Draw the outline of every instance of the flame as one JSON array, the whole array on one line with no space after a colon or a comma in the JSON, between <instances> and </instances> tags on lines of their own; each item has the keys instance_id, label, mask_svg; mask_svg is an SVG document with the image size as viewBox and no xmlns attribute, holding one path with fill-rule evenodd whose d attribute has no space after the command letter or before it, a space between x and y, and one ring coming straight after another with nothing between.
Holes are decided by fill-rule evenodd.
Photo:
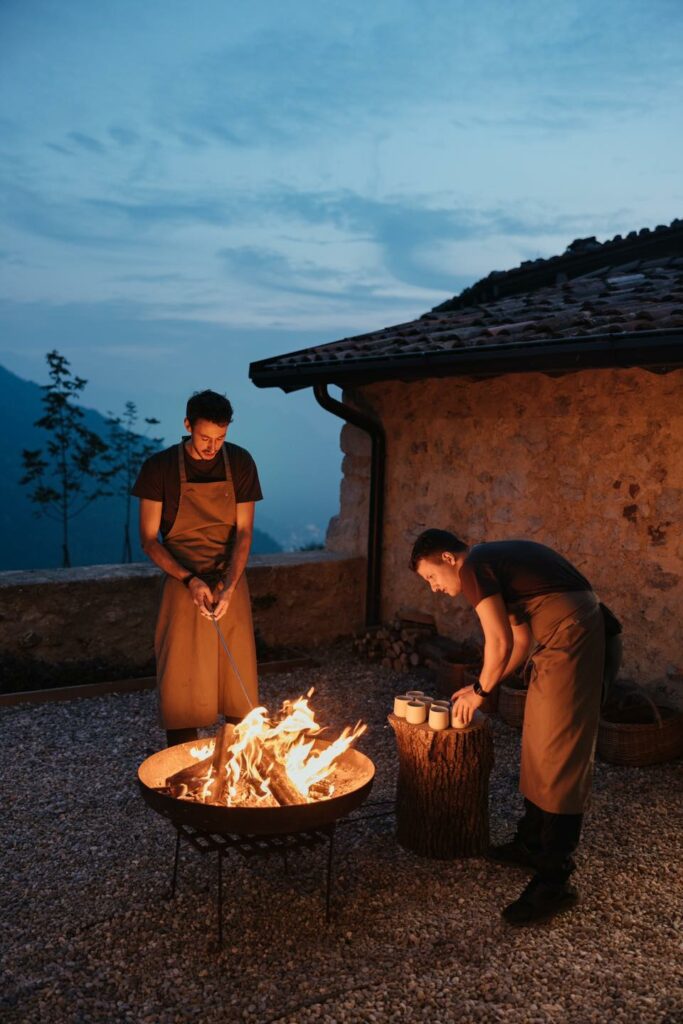
<instances>
[{"instance_id":1,"label":"flame","mask_svg":"<svg viewBox=\"0 0 683 1024\"><path fill-rule=\"evenodd\" d=\"M227 806L277 806L281 803L310 802L331 796L335 785L329 780L340 757L366 730L367 726L361 722L345 727L339 737L324 748L315 742L322 730L308 701L315 690L293 701L285 700L278 714L272 719L265 706L256 707L235 727L225 763L219 770L225 772L224 801ZM216 775L213 767L207 767L197 781L198 785L189 787L177 796L207 802L214 790ZM215 748L215 741L209 741L206 745L192 748L190 752L199 761L210 758Z\"/></svg>"}]
</instances>

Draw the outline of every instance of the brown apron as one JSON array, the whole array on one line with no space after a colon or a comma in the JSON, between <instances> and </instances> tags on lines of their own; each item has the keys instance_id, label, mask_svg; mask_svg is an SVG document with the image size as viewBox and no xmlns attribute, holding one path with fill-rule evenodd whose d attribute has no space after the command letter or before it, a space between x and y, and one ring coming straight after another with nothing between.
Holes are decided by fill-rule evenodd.
<instances>
[{"instance_id":1,"label":"brown apron","mask_svg":"<svg viewBox=\"0 0 683 1024\"><path fill-rule=\"evenodd\" d=\"M161 722L166 730L213 725L219 714L241 718L259 702L254 638L246 574L242 574L225 615L218 623L237 667L246 693L242 689L212 622L201 614L183 583L169 576L165 579L155 635L155 646ZM180 497L177 516L163 543L178 562L214 587L227 566L236 523L236 497L225 445L222 449L226 475L226 480L194 484L187 481L182 441L178 448L180 483Z\"/></svg>"},{"instance_id":2,"label":"brown apron","mask_svg":"<svg viewBox=\"0 0 683 1024\"><path fill-rule=\"evenodd\" d=\"M605 636L603 617L596 596L590 591L551 594L524 602L532 633L538 645L527 664L529 683L523 726L520 784L522 794L543 810L552 813L575 814L582 813L589 798L602 692Z\"/></svg>"}]
</instances>

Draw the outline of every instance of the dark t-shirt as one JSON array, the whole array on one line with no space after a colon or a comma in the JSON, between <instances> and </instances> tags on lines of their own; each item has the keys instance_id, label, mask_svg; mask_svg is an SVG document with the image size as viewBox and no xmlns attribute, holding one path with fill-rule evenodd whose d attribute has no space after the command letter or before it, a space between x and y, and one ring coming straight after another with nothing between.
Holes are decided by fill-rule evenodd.
<instances>
[{"instance_id":1,"label":"dark t-shirt","mask_svg":"<svg viewBox=\"0 0 683 1024\"><path fill-rule=\"evenodd\" d=\"M177 514L180 492L180 481L177 444L154 454L143 463L131 492L133 496L162 502L161 535L166 536L172 526ZM227 441L226 446L237 504L258 501L263 498L256 465L249 451ZM187 481L193 483L210 483L225 479L225 470L221 451L211 460L194 460L184 448L184 453Z\"/></svg>"},{"instance_id":2,"label":"dark t-shirt","mask_svg":"<svg viewBox=\"0 0 683 1024\"><path fill-rule=\"evenodd\" d=\"M571 563L552 549L534 542L513 540L483 543L475 546L469 551L460 571L463 595L474 608L484 598L500 593L508 611L517 617L523 614L526 600L553 593L592 590L590 583Z\"/></svg>"}]
</instances>

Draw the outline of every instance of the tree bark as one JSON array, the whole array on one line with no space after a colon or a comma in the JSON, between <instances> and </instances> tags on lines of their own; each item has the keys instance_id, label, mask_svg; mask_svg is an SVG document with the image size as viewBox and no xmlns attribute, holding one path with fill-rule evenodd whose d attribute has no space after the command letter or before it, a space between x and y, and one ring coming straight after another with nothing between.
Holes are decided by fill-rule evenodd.
<instances>
[{"instance_id":1,"label":"tree bark","mask_svg":"<svg viewBox=\"0 0 683 1024\"><path fill-rule=\"evenodd\" d=\"M399 770L396 799L397 840L401 846L422 856L443 859L480 855L487 850L489 839L488 816L488 797L489 777L493 761L493 744L489 723L484 716L466 729L447 729L438 733L426 725L412 725L391 713L387 718L395 733L399 759Z\"/></svg>"}]
</instances>

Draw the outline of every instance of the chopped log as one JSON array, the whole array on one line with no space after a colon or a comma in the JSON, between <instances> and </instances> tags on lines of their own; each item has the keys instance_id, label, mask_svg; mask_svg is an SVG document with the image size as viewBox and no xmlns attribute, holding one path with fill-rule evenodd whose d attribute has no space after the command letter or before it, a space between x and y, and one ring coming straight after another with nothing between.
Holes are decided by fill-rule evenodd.
<instances>
[{"instance_id":1,"label":"chopped log","mask_svg":"<svg viewBox=\"0 0 683 1024\"><path fill-rule=\"evenodd\" d=\"M262 774L269 782L271 793L280 806L284 806L305 803L306 799L289 779L284 766L277 761L264 746L262 750L259 766Z\"/></svg>"},{"instance_id":2,"label":"chopped log","mask_svg":"<svg viewBox=\"0 0 683 1024\"><path fill-rule=\"evenodd\" d=\"M227 775L225 769L228 758L228 752L233 734L233 726L225 723L216 735L215 745L211 762L212 778L206 799L206 803L224 804L227 785Z\"/></svg>"},{"instance_id":3,"label":"chopped log","mask_svg":"<svg viewBox=\"0 0 683 1024\"><path fill-rule=\"evenodd\" d=\"M214 754L213 753L206 758L194 762L188 766L176 772L166 779L166 786L171 789L180 787L184 785L188 786L200 779L204 782L211 768Z\"/></svg>"},{"instance_id":4,"label":"chopped log","mask_svg":"<svg viewBox=\"0 0 683 1024\"><path fill-rule=\"evenodd\" d=\"M480 855L487 849L489 840L488 817L488 795L489 777L493 761L493 744L488 720L482 715L468 728L434 731L427 725L411 725L391 713L387 718L395 733L399 760L396 805L397 839L401 846L422 856L443 859Z\"/></svg>"}]
</instances>

